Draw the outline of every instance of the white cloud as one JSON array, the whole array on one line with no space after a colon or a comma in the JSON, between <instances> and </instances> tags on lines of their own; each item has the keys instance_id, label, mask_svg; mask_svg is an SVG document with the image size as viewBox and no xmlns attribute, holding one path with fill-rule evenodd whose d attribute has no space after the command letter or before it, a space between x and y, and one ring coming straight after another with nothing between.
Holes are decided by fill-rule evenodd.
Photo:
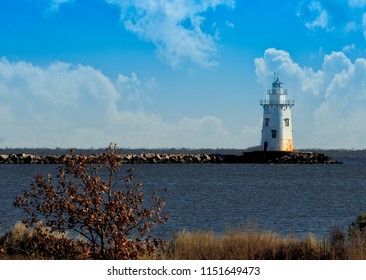
<instances>
[{"instance_id":1,"label":"white cloud","mask_svg":"<svg viewBox=\"0 0 366 280\"><path fill-rule=\"evenodd\" d=\"M366 113L365 109L366 103L366 59L359 59L353 64L349 65L349 67L335 75L333 79L327 88L324 101L316 111L315 116L320 121L318 125L323 127L323 133L328 138L333 137L331 143L338 146L342 145L348 147L365 147L365 131L364 121L366 117Z\"/></svg>"},{"instance_id":2,"label":"white cloud","mask_svg":"<svg viewBox=\"0 0 366 280\"><path fill-rule=\"evenodd\" d=\"M173 0L169 1L157 0L105 0L106 3L116 5L120 8L121 12L120 18L126 29L135 34L141 39L152 42L156 48L158 58L169 64L174 68L179 66L187 62L192 62L203 67L212 67L218 64L216 58L218 48L217 46L219 37L215 22L211 25L211 29L203 27L205 20L205 13L214 10L220 6L225 6L231 8L235 7L235 0ZM46 15L58 11L61 6L66 4L75 2L77 0L46 0L47 6L45 10ZM228 19L225 24L231 28L235 26Z\"/></svg>"},{"instance_id":3,"label":"white cloud","mask_svg":"<svg viewBox=\"0 0 366 280\"><path fill-rule=\"evenodd\" d=\"M119 91L123 92L124 98L125 100L132 101L139 100L141 97L141 82L137 76L137 74L133 72L130 77L122 74L119 74L116 81L116 85Z\"/></svg>"},{"instance_id":4,"label":"white cloud","mask_svg":"<svg viewBox=\"0 0 366 280\"><path fill-rule=\"evenodd\" d=\"M324 9L319 1L311 1L309 5L307 6L308 10L308 11L312 16L312 20L305 23L306 27L310 29L319 28L327 30L331 30L330 26L329 25L329 16L328 12Z\"/></svg>"},{"instance_id":5,"label":"white cloud","mask_svg":"<svg viewBox=\"0 0 366 280\"><path fill-rule=\"evenodd\" d=\"M357 23L353 21L352 21L350 22L349 22L345 25L344 30L345 33L348 33L357 31L358 27L357 28Z\"/></svg>"},{"instance_id":6,"label":"white cloud","mask_svg":"<svg viewBox=\"0 0 366 280\"><path fill-rule=\"evenodd\" d=\"M225 23L225 24L229 29L230 27L230 29L235 27L235 24L234 23L229 21L228 19Z\"/></svg>"},{"instance_id":7,"label":"white cloud","mask_svg":"<svg viewBox=\"0 0 366 280\"><path fill-rule=\"evenodd\" d=\"M126 29L136 34L143 39L150 41L156 45L159 57L166 61L173 67L175 67L186 61L191 61L205 67L210 67L216 65L215 57L217 50L215 36L208 33L203 30L202 25L205 20L204 13L219 6L225 5L231 7L234 5L234 0L217 0L195 1L191 0L187 1L175 0L170 1L152 0L133 1L131 0L106 0L107 3L119 5L121 12L121 18Z\"/></svg>"},{"instance_id":8,"label":"white cloud","mask_svg":"<svg viewBox=\"0 0 366 280\"><path fill-rule=\"evenodd\" d=\"M132 109L134 103L143 104L145 91L158 86L153 78L145 80L139 78L135 72L130 75L119 74L115 82L91 66L75 65L58 62L53 63L47 67L39 67L23 61L15 62L2 58L0 62L0 113L2 117L0 124L1 135L0 142L2 147L104 147L111 142L115 142L122 147L145 147L149 148L170 147L206 148L229 147L244 147L250 144L246 136L239 132L235 134L228 132L221 120L214 116L204 115L198 118L191 118L184 116L175 121L164 119L157 114L147 112L142 109Z\"/></svg>"},{"instance_id":9,"label":"white cloud","mask_svg":"<svg viewBox=\"0 0 366 280\"><path fill-rule=\"evenodd\" d=\"M316 72L294 62L288 53L282 50L268 49L262 58L257 58L255 62L257 74L261 83L268 82L264 77L270 77L274 71L280 69L280 78L289 90L289 98L295 98L295 106L293 110L294 118L294 144L301 147L340 148L365 148L366 136L366 129L364 122L366 115L365 107L366 103L366 60L361 58L352 63L343 52L334 52L325 56L322 68Z\"/></svg>"},{"instance_id":10,"label":"white cloud","mask_svg":"<svg viewBox=\"0 0 366 280\"><path fill-rule=\"evenodd\" d=\"M258 82L264 86L268 86L272 81L274 72L279 72L280 76L284 77L288 80L287 85L290 88L296 89L295 96L297 96L298 89L300 88L302 92L315 95L319 95L319 90L322 80L321 73L315 73L311 68L302 67L293 61L288 52L271 48L266 50L263 57L255 59L256 73Z\"/></svg>"},{"instance_id":11,"label":"white cloud","mask_svg":"<svg viewBox=\"0 0 366 280\"><path fill-rule=\"evenodd\" d=\"M58 11L61 5L67 4L75 2L75 0L49 0L48 7L47 5L46 13L50 13Z\"/></svg>"},{"instance_id":12,"label":"white cloud","mask_svg":"<svg viewBox=\"0 0 366 280\"><path fill-rule=\"evenodd\" d=\"M110 114L116 110L115 103L119 97L119 93L111 81L100 72L91 67L85 66L74 66L60 62L56 62L46 68L41 68L25 62L11 63L3 58L0 63L0 81L2 105L2 110L7 112L9 118L12 122L2 122L1 125L4 130L9 132L8 137L3 134L3 138L10 147L12 141L19 143L23 141L26 146L27 140L43 142L47 143L50 137L55 137L52 141L57 142L59 137L71 140L77 127L88 126L100 126L107 121ZM69 130L68 134L63 136L56 134L63 130ZM56 135L52 136L54 131Z\"/></svg>"},{"instance_id":13,"label":"white cloud","mask_svg":"<svg viewBox=\"0 0 366 280\"><path fill-rule=\"evenodd\" d=\"M362 18L362 9L354 9L357 8L362 8L366 6L366 0L331 1L325 0L301 0L296 6L296 13L301 22L303 22L308 29L313 30L321 29L329 32L332 31L341 31L346 33L359 31Z\"/></svg>"},{"instance_id":14,"label":"white cloud","mask_svg":"<svg viewBox=\"0 0 366 280\"><path fill-rule=\"evenodd\" d=\"M347 46L343 47L342 52L346 53L351 52L355 50L356 50L356 48L355 44L350 44L352 45L345 45Z\"/></svg>"},{"instance_id":15,"label":"white cloud","mask_svg":"<svg viewBox=\"0 0 366 280\"><path fill-rule=\"evenodd\" d=\"M349 2L350 7L357 8L362 8L366 6L366 0L348 0L348 4Z\"/></svg>"}]
</instances>

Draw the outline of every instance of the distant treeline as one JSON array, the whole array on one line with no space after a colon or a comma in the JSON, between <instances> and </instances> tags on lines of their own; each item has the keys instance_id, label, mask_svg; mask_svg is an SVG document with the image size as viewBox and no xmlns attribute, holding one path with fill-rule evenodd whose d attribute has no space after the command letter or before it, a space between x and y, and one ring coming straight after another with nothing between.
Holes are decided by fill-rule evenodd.
<instances>
[{"instance_id":1,"label":"distant treeline","mask_svg":"<svg viewBox=\"0 0 366 280\"><path fill-rule=\"evenodd\" d=\"M241 155L245 152L252 151L258 151L262 149L259 146L241 149L225 148L185 148L117 148L116 152L123 154L146 154L150 153L167 154L214 154L237 155ZM0 148L0 154L22 154L20 153L38 155L59 155L68 154L72 149L76 150L76 154L81 154L90 155L95 153L99 154L105 152L105 148L31 148ZM366 157L366 149L324 149L314 148L312 149L308 148L306 149L298 149L302 152L313 152L322 153L332 157Z\"/></svg>"},{"instance_id":2,"label":"distant treeline","mask_svg":"<svg viewBox=\"0 0 366 280\"><path fill-rule=\"evenodd\" d=\"M116 151L121 154L146 154L150 153L165 154L224 154L241 155L247 149L215 149L203 148L199 149L183 148L117 148ZM99 154L105 152L105 148L92 148L88 149L70 148L53 148L55 149L47 148L0 148L0 154L20 154L47 155L58 155L69 154L70 150L74 149L77 154L84 154L88 155L96 153Z\"/></svg>"}]
</instances>

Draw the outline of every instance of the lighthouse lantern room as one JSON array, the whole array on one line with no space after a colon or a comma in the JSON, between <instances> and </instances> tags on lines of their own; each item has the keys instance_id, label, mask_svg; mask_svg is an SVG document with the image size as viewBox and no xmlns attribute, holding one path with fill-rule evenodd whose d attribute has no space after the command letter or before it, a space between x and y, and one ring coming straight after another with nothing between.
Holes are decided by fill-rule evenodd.
<instances>
[{"instance_id":1,"label":"lighthouse lantern room","mask_svg":"<svg viewBox=\"0 0 366 280\"><path fill-rule=\"evenodd\" d=\"M286 99L287 95L287 91L283 87L283 83L279 81L278 76L275 73L275 79L272 84L272 88L266 92L269 96L269 100L261 100L260 104L263 108L263 121L261 145L263 151L293 151L292 123L291 110L294 105L294 101Z\"/></svg>"}]
</instances>

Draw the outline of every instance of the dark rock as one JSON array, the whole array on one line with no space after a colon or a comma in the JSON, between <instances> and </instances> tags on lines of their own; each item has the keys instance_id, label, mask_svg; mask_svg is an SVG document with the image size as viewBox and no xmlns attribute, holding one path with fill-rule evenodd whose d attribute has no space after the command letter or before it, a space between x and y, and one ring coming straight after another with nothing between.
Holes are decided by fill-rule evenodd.
<instances>
[{"instance_id":1,"label":"dark rock","mask_svg":"<svg viewBox=\"0 0 366 280\"><path fill-rule=\"evenodd\" d=\"M246 152L241 155L223 154L158 154L154 153L138 154L132 154L128 155L122 154L118 156L119 161L124 164L139 164L143 163L156 164L183 164L234 163L260 163L283 164L331 164L340 163L321 153L311 152L270 152L254 151L252 152ZM0 155L0 163L7 164L5 163L18 164L59 164L71 159L72 155L47 155L17 154L4 155ZM97 164L101 164L101 154L88 155L88 163Z\"/></svg>"}]
</instances>

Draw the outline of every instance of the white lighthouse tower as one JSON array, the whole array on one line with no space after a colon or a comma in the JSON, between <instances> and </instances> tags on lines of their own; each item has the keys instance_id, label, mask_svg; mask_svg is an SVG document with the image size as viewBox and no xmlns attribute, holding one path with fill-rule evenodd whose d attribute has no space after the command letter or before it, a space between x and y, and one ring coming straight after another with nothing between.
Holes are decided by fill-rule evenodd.
<instances>
[{"instance_id":1,"label":"white lighthouse tower","mask_svg":"<svg viewBox=\"0 0 366 280\"><path fill-rule=\"evenodd\" d=\"M272 89L268 90L269 100L260 100L260 105L263 106L263 121L261 145L263 151L294 151L293 145L291 108L294 106L294 100L286 100L287 90L284 90L283 83L279 81L278 74L275 76L275 80L272 84Z\"/></svg>"}]
</instances>

